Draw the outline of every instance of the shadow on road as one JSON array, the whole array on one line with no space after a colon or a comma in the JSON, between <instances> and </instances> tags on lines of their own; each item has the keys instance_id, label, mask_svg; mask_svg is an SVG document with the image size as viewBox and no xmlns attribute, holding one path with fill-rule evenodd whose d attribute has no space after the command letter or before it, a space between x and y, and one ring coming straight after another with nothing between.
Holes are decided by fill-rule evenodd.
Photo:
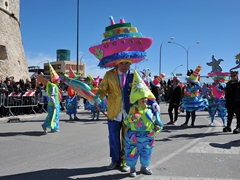
<instances>
[{"instance_id":1,"label":"shadow on road","mask_svg":"<svg viewBox=\"0 0 240 180\"><path fill-rule=\"evenodd\" d=\"M123 173L122 172L106 175L98 175L97 173L105 172L107 167L103 166L104 167L93 167L74 169L50 169L23 173L11 175L4 176L0 177L0 180L31 180L68 180L73 179L86 180L112 180L116 179L116 180L125 178L129 176L129 174ZM91 174L91 177L77 177L83 175L85 176L89 174ZM96 173L96 176L92 175Z\"/></svg>"},{"instance_id":2,"label":"shadow on road","mask_svg":"<svg viewBox=\"0 0 240 180\"><path fill-rule=\"evenodd\" d=\"M225 135L227 135L221 132L210 132L208 133L203 133L187 134L183 134L173 135L163 139L157 139L154 141L172 141L172 139L179 138L193 139L197 138L201 138L213 136Z\"/></svg>"},{"instance_id":3,"label":"shadow on road","mask_svg":"<svg viewBox=\"0 0 240 180\"><path fill-rule=\"evenodd\" d=\"M41 131L29 131L27 132L10 132L0 133L0 137L16 136L22 135L29 136L41 136L45 135L45 133Z\"/></svg>"},{"instance_id":4,"label":"shadow on road","mask_svg":"<svg viewBox=\"0 0 240 180\"><path fill-rule=\"evenodd\" d=\"M225 149L231 149L231 147L240 147L240 140L234 140L236 141L231 141L223 144L217 143L212 143L208 144L211 145L213 147Z\"/></svg>"}]
</instances>

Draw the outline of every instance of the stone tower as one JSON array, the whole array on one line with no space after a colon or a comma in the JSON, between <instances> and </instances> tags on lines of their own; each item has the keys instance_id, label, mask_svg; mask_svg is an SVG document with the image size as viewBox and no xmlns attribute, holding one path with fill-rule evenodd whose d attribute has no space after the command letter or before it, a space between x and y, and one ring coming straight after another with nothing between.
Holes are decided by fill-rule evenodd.
<instances>
[{"instance_id":1,"label":"stone tower","mask_svg":"<svg viewBox=\"0 0 240 180\"><path fill-rule=\"evenodd\" d=\"M29 77L28 68L28 67L24 50L21 36L20 27L19 14L20 16L20 0L0 0L0 74L3 78L4 81L6 76L14 76L14 80L17 81L23 77L24 81Z\"/></svg>"}]
</instances>

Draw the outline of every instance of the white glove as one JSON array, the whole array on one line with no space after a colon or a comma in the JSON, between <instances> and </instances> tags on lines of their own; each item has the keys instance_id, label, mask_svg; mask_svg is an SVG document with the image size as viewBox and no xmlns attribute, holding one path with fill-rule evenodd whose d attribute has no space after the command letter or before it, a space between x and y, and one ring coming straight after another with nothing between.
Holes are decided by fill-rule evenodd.
<instances>
[{"instance_id":1,"label":"white glove","mask_svg":"<svg viewBox=\"0 0 240 180\"><path fill-rule=\"evenodd\" d=\"M152 105L153 111L155 112L159 112L160 114L160 107L155 101Z\"/></svg>"}]
</instances>

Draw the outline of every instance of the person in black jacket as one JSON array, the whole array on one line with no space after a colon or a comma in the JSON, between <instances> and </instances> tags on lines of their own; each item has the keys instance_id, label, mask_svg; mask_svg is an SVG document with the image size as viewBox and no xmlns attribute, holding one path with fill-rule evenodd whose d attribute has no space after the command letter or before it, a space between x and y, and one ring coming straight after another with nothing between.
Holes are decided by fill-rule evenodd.
<instances>
[{"instance_id":1,"label":"person in black jacket","mask_svg":"<svg viewBox=\"0 0 240 180\"><path fill-rule=\"evenodd\" d=\"M168 104L169 102L168 112L170 120L171 121L167 123L168 125L172 124L176 124L176 122L178 118L178 112L179 106L181 99L181 90L180 81L178 77L176 76L173 77L172 85L169 92L169 97ZM172 112L174 108L174 117L173 119L173 114Z\"/></svg>"},{"instance_id":2,"label":"person in black jacket","mask_svg":"<svg viewBox=\"0 0 240 180\"><path fill-rule=\"evenodd\" d=\"M158 104L160 103L160 83L156 84L152 81L150 81L150 84L151 90L155 97ZM157 76L154 76L155 79Z\"/></svg>"},{"instance_id":3,"label":"person in black jacket","mask_svg":"<svg viewBox=\"0 0 240 180\"><path fill-rule=\"evenodd\" d=\"M229 80L226 86L226 91L225 95L227 112L228 112L227 122L227 126L223 128L223 132L231 132L231 125L234 113L236 114L237 123L236 127L233 131L234 134L238 134L240 131L240 82L238 76L238 72L236 71L232 71L230 72L231 78L230 82Z\"/></svg>"},{"instance_id":4,"label":"person in black jacket","mask_svg":"<svg viewBox=\"0 0 240 180\"><path fill-rule=\"evenodd\" d=\"M2 76L0 76L0 117L1 119L4 115L4 101L6 96L7 90L7 86L6 85L2 80Z\"/></svg>"},{"instance_id":5,"label":"person in black jacket","mask_svg":"<svg viewBox=\"0 0 240 180\"><path fill-rule=\"evenodd\" d=\"M17 82L16 81L14 91L16 95L14 98L14 107L15 105L14 109L13 107L14 115L17 116L21 114L23 114L23 108L20 106L22 105L21 98L22 93L24 92L20 86L20 84L21 83Z\"/></svg>"}]
</instances>

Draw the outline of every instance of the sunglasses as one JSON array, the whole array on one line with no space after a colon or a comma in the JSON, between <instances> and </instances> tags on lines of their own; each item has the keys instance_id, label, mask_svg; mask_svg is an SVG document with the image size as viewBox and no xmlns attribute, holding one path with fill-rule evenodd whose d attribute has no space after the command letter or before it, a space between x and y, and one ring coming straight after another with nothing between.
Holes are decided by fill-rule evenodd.
<instances>
[{"instance_id":1,"label":"sunglasses","mask_svg":"<svg viewBox=\"0 0 240 180\"><path fill-rule=\"evenodd\" d=\"M236 75L231 75L231 77L236 77Z\"/></svg>"}]
</instances>

